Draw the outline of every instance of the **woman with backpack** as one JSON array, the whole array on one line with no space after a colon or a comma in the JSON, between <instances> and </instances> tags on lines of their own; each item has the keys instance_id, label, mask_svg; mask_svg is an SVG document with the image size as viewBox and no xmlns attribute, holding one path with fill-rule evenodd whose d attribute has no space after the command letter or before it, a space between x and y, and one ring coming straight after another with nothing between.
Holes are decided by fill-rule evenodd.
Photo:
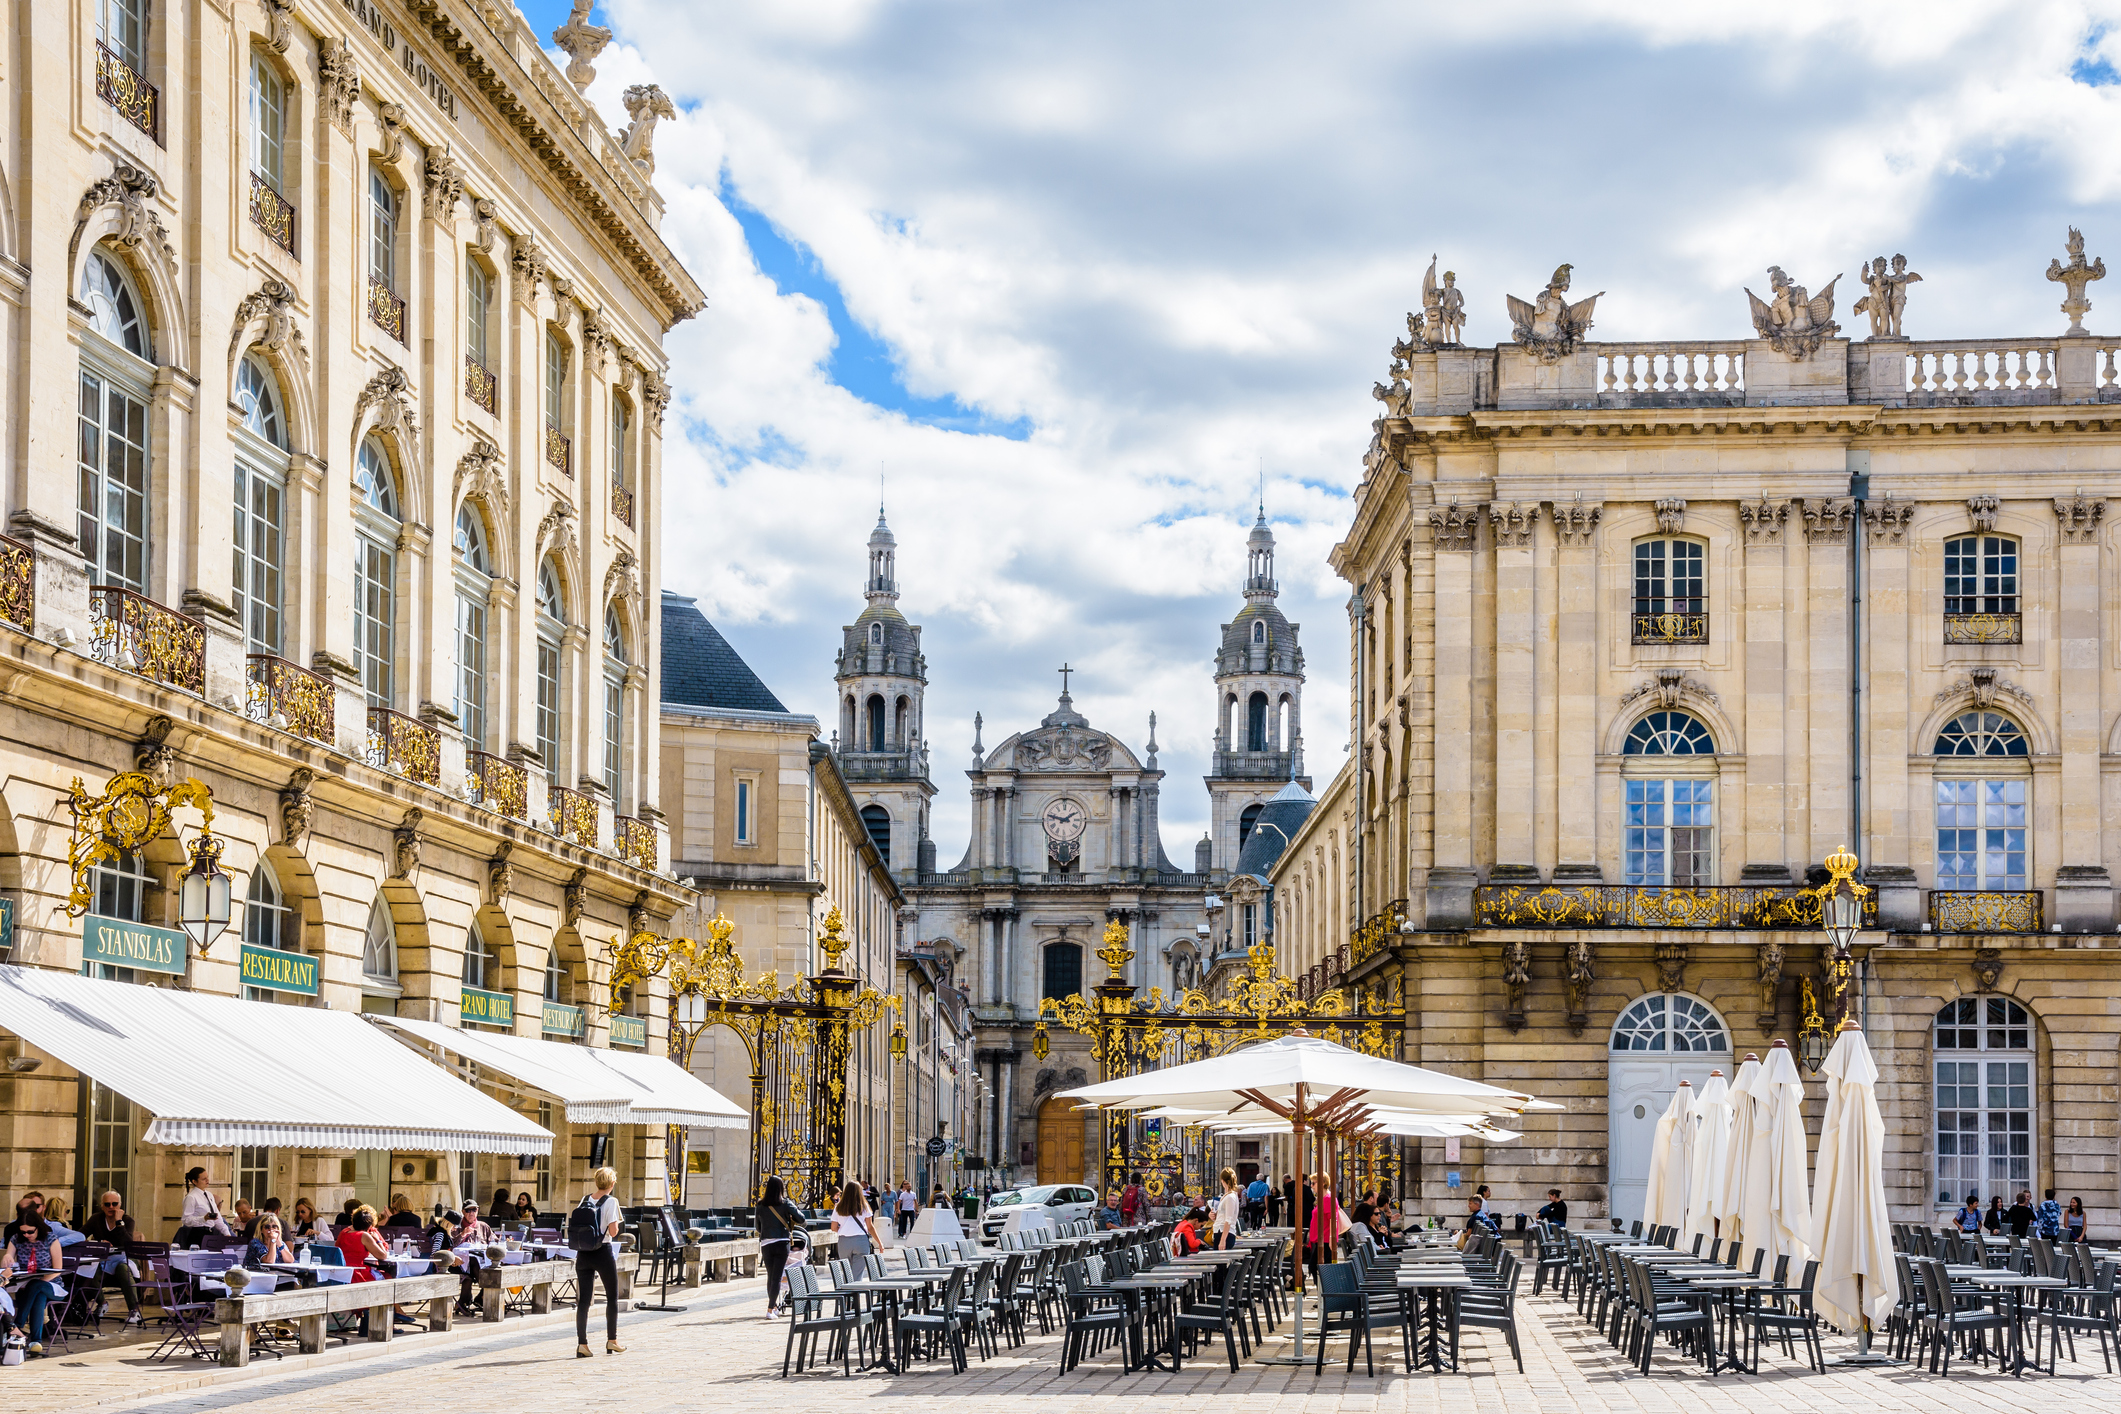
<instances>
[{"instance_id":1,"label":"woman with backpack","mask_svg":"<svg viewBox=\"0 0 2121 1414\"><path fill-rule=\"evenodd\" d=\"M766 1293L769 1319L779 1313L782 1276L789 1259L791 1235L806 1230L802 1217L786 1200L783 1182L778 1176L769 1176L765 1181L755 1213L754 1223L759 1235L761 1260L765 1267Z\"/></svg>"},{"instance_id":2,"label":"woman with backpack","mask_svg":"<svg viewBox=\"0 0 2121 1414\"><path fill-rule=\"evenodd\" d=\"M569 1215L566 1234L569 1247L576 1253L577 1279L577 1358L591 1358L592 1352L588 1340L588 1322L596 1278L603 1279L606 1294L607 1354L625 1353L617 1338L618 1291L615 1241L624 1216L613 1194L617 1179L614 1168L600 1167L591 1174L594 1188Z\"/></svg>"}]
</instances>

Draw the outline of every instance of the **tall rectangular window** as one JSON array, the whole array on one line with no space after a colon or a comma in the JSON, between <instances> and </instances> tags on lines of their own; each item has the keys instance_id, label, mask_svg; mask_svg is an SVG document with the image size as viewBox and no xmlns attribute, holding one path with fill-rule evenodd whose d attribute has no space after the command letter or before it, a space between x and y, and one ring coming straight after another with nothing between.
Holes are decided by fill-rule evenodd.
<instances>
[{"instance_id":1,"label":"tall rectangular window","mask_svg":"<svg viewBox=\"0 0 2121 1414\"><path fill-rule=\"evenodd\" d=\"M1933 1109L1936 1116L1937 1205L1957 1207L1966 1194L2009 1194L2032 1187L2035 1063L2030 1016L2014 999L1992 996L1960 998L1946 1003L1936 1016Z\"/></svg>"},{"instance_id":2,"label":"tall rectangular window","mask_svg":"<svg viewBox=\"0 0 2121 1414\"><path fill-rule=\"evenodd\" d=\"M624 687L622 678L607 676L604 693L604 782L616 809L620 807L623 770L623 717Z\"/></svg>"},{"instance_id":3,"label":"tall rectangular window","mask_svg":"<svg viewBox=\"0 0 2121 1414\"><path fill-rule=\"evenodd\" d=\"M555 430L564 430L565 383L567 367L567 351L556 335L548 331L546 339L545 360L545 415L548 426Z\"/></svg>"},{"instance_id":4,"label":"tall rectangular window","mask_svg":"<svg viewBox=\"0 0 2121 1414\"><path fill-rule=\"evenodd\" d=\"M491 280L484 268L474 256L466 255L466 350L469 357L482 366L491 368L488 353L488 337L491 297Z\"/></svg>"},{"instance_id":5,"label":"tall rectangular window","mask_svg":"<svg viewBox=\"0 0 2121 1414\"><path fill-rule=\"evenodd\" d=\"M752 814L753 802L753 782L747 778L738 778L735 783L736 796L735 807L735 843L746 844L753 842Z\"/></svg>"},{"instance_id":6,"label":"tall rectangular window","mask_svg":"<svg viewBox=\"0 0 2121 1414\"><path fill-rule=\"evenodd\" d=\"M456 599L456 711L461 729L473 749L484 750L486 742L485 644L487 606L460 592Z\"/></svg>"},{"instance_id":7,"label":"tall rectangular window","mask_svg":"<svg viewBox=\"0 0 2121 1414\"><path fill-rule=\"evenodd\" d=\"M540 635L537 643L535 728L537 748L544 763L549 784L558 784L560 777L560 645Z\"/></svg>"},{"instance_id":8,"label":"tall rectangular window","mask_svg":"<svg viewBox=\"0 0 2121 1414\"><path fill-rule=\"evenodd\" d=\"M2027 891L2027 780L2021 778L1998 780L1940 780L1936 782L1936 889L2019 892Z\"/></svg>"},{"instance_id":9,"label":"tall rectangular window","mask_svg":"<svg viewBox=\"0 0 2121 1414\"><path fill-rule=\"evenodd\" d=\"M626 473L627 442L629 427L629 417L625 403L621 398L613 396L612 407L611 485L616 488L627 487L629 483Z\"/></svg>"},{"instance_id":10,"label":"tall rectangular window","mask_svg":"<svg viewBox=\"0 0 2121 1414\"><path fill-rule=\"evenodd\" d=\"M365 536L355 537L355 650L369 706L394 708L394 637L395 551Z\"/></svg>"},{"instance_id":11,"label":"tall rectangular window","mask_svg":"<svg viewBox=\"0 0 2121 1414\"><path fill-rule=\"evenodd\" d=\"M238 1146L235 1151L235 1174L234 1197L249 1202L254 1211L261 1209L271 1190L271 1152L269 1148L258 1146Z\"/></svg>"},{"instance_id":12,"label":"tall rectangular window","mask_svg":"<svg viewBox=\"0 0 2121 1414\"><path fill-rule=\"evenodd\" d=\"M372 169L370 176L370 269L371 278L395 294L397 289L396 266L398 203L396 192L382 172Z\"/></svg>"},{"instance_id":13,"label":"tall rectangular window","mask_svg":"<svg viewBox=\"0 0 2121 1414\"><path fill-rule=\"evenodd\" d=\"M130 1179L137 1114L130 1099L105 1086L90 1082L90 1147L87 1197L92 1206L105 1191L118 1193L128 1209L133 1206Z\"/></svg>"},{"instance_id":14,"label":"tall rectangular window","mask_svg":"<svg viewBox=\"0 0 2121 1414\"><path fill-rule=\"evenodd\" d=\"M117 586L144 593L147 586L148 437L146 401L130 395L99 374L84 368L79 375L78 532L93 583Z\"/></svg>"},{"instance_id":15,"label":"tall rectangular window","mask_svg":"<svg viewBox=\"0 0 2121 1414\"><path fill-rule=\"evenodd\" d=\"M284 194L284 143L286 100L285 84L277 70L260 55L253 55L251 66L249 96L250 155L252 170L267 181L276 191Z\"/></svg>"},{"instance_id":16,"label":"tall rectangular window","mask_svg":"<svg viewBox=\"0 0 2121 1414\"><path fill-rule=\"evenodd\" d=\"M249 652L279 655L282 647L281 600L284 489L278 479L239 460L234 469L233 584L234 603L245 630Z\"/></svg>"},{"instance_id":17,"label":"tall rectangular window","mask_svg":"<svg viewBox=\"0 0 2121 1414\"><path fill-rule=\"evenodd\" d=\"M145 74L147 67L146 45L149 17L148 0L98 0L98 39L137 73Z\"/></svg>"},{"instance_id":18,"label":"tall rectangular window","mask_svg":"<svg viewBox=\"0 0 2121 1414\"><path fill-rule=\"evenodd\" d=\"M1654 540L1635 545L1635 614L1701 613L1705 600L1703 546L1697 542L1681 540Z\"/></svg>"},{"instance_id":19,"label":"tall rectangular window","mask_svg":"<svg viewBox=\"0 0 2121 1414\"><path fill-rule=\"evenodd\" d=\"M1949 614L2014 614L2019 612L2018 547L2015 540L1999 535L1957 537L1945 543L1945 612Z\"/></svg>"},{"instance_id":20,"label":"tall rectangular window","mask_svg":"<svg viewBox=\"0 0 2121 1414\"><path fill-rule=\"evenodd\" d=\"M150 881L140 855L131 851L121 851L117 858L96 866L90 872L89 880L91 900L90 911L100 916L135 923L145 923ZM107 963L88 962L83 964L82 974L105 980L129 982L135 980L134 969Z\"/></svg>"},{"instance_id":21,"label":"tall rectangular window","mask_svg":"<svg viewBox=\"0 0 2121 1414\"><path fill-rule=\"evenodd\" d=\"M1625 781L1625 883L1635 886L1700 887L1714 883L1712 782L1704 779L1631 780Z\"/></svg>"}]
</instances>

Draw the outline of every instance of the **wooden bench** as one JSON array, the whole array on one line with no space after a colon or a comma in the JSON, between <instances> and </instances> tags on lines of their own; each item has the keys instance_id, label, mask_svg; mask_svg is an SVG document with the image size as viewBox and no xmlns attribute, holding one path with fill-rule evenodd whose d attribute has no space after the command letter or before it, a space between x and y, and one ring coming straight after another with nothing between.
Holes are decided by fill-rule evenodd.
<instances>
[{"instance_id":1,"label":"wooden bench","mask_svg":"<svg viewBox=\"0 0 2121 1414\"><path fill-rule=\"evenodd\" d=\"M299 1350L310 1355L323 1351L328 1316L368 1313L368 1340L373 1343L389 1342L394 1333L393 1307L426 1303L429 1330L450 1330L461 1279L447 1273L359 1283L320 1283L315 1287L216 1299L215 1318L219 1324L219 1364L241 1368L249 1364L253 1327L265 1324L291 1323L296 1327Z\"/></svg>"}]
</instances>

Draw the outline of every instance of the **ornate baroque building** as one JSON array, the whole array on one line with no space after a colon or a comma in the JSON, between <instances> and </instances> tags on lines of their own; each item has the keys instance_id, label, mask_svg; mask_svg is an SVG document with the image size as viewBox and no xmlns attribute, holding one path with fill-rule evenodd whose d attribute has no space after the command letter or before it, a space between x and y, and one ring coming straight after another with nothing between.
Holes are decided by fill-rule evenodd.
<instances>
[{"instance_id":1,"label":"ornate baroque building","mask_svg":"<svg viewBox=\"0 0 2121 1414\"><path fill-rule=\"evenodd\" d=\"M1444 1163L1442 1143L1419 1144L1412 1193L1439 1205L1446 1167L1528 1210L1553 1182L1596 1213L1640 1214L1645 1141L1672 1088L1806 1027L1825 942L1805 887L1825 855L1845 844L1861 857L1875 910L1859 937L1852 1003L1881 1066L1894 1216L1927 1220L1972 1191L2082 1194L2097 1223L2117 1219L2115 1028L2107 1006L2121 836L2102 823L2121 796L2121 634L2107 506L2121 458L2119 343L2082 328L2087 263L2074 231L2068 261L2051 266L2074 325L2058 336L1931 343L1904 338L1905 263L1866 265L1871 338L1841 336L1831 304L1771 271L1774 301L1754 301L1755 338L1629 345L1585 342L1593 301L1567 302L1567 266L1536 301L1510 301L1518 338L1495 348L1464 348L1433 309L1398 348L1349 528L1331 561L1351 586L1351 760L1274 869L1279 927L1301 966L1402 977L1408 993L1407 1057L1564 1100L1566 1114L1527 1117L1524 1140Z\"/></svg>"},{"instance_id":2,"label":"ornate baroque building","mask_svg":"<svg viewBox=\"0 0 2121 1414\"><path fill-rule=\"evenodd\" d=\"M661 1053L665 1007L644 993L609 1015L607 948L628 929L679 908L657 805L658 519L668 329L702 308L703 294L661 239L651 134L671 105L652 85L628 93L633 126L613 133L582 96L595 46L572 34L578 62L564 75L512 7L455 0L167 5L156 0L10 8L0 91L0 330L13 374L0 388L0 645L11 671L0 760L0 940L13 964L148 986ZM11 1036L22 1063L0 1094L9 1188L121 1193L149 1235L166 1238L193 1160L242 1197L453 1200L495 1183L562 1200L598 1155L617 1163L629 1202L663 1197L662 1126L573 1124L552 1099L488 1073L488 1090L556 1133L556 1158L519 1173L514 1155L148 1144L149 1115L120 1077L79 1073ZM162 784L195 777L210 789L235 920L209 953L171 946L184 851L175 831L102 860L84 877L89 923L69 909L69 783L94 794L136 764Z\"/></svg>"}]
</instances>

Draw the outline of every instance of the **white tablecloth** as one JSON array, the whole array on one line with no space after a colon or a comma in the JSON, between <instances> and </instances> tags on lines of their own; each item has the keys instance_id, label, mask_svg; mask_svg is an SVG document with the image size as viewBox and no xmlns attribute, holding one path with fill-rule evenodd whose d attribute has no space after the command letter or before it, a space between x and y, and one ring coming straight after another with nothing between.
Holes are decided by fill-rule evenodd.
<instances>
[{"instance_id":1,"label":"white tablecloth","mask_svg":"<svg viewBox=\"0 0 2121 1414\"><path fill-rule=\"evenodd\" d=\"M434 1265L432 1259L425 1257L395 1257L391 1259L395 1275L401 1277L425 1275L433 1271Z\"/></svg>"},{"instance_id":2,"label":"white tablecloth","mask_svg":"<svg viewBox=\"0 0 2121 1414\"><path fill-rule=\"evenodd\" d=\"M278 1273L251 1271L249 1284L245 1288L244 1295L267 1294L276 1291L281 1279ZM228 1287L220 1275L205 1275L198 1278L197 1285L201 1291L216 1292L228 1295Z\"/></svg>"}]
</instances>

